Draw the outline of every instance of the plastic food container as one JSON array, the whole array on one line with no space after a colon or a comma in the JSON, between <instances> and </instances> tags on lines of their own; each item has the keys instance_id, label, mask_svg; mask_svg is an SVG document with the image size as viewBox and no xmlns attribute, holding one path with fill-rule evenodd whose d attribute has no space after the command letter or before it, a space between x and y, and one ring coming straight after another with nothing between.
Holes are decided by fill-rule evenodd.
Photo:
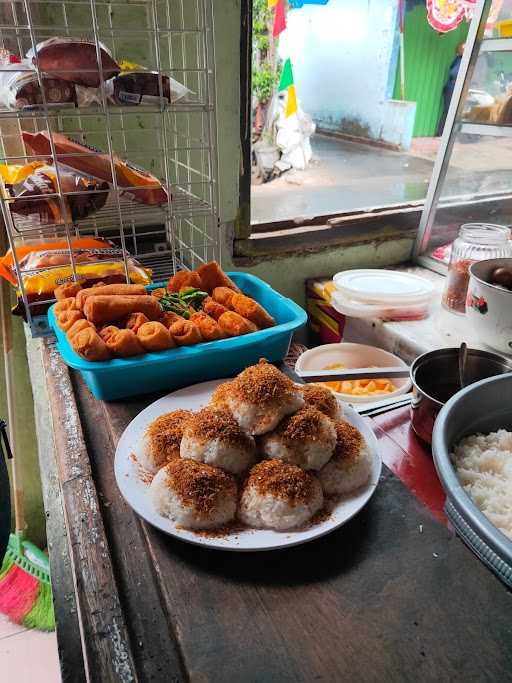
<instances>
[{"instance_id":1,"label":"plastic food container","mask_svg":"<svg viewBox=\"0 0 512 683\"><path fill-rule=\"evenodd\" d=\"M207 380L235 375L249 365L256 363L261 357L273 362L282 361L288 352L293 332L305 325L307 317L303 309L289 299L284 297L259 278L249 274L235 272L228 274L244 293L258 301L273 316L277 323L275 327L239 337L203 343L194 346L177 348L157 353L150 353L129 359L116 359L102 363L86 361L73 351L64 333L56 324L52 306L48 313L49 322L57 337L57 346L67 366L79 371L95 398L102 400L113 400L146 393L174 389Z\"/></svg>"},{"instance_id":2,"label":"plastic food container","mask_svg":"<svg viewBox=\"0 0 512 683\"><path fill-rule=\"evenodd\" d=\"M428 280L408 273L390 270L369 269L345 271L334 275L335 289L332 294L332 304L337 311L347 316L358 318L378 318L384 320L419 320L428 316L433 298L434 287Z\"/></svg>"},{"instance_id":3,"label":"plastic food container","mask_svg":"<svg viewBox=\"0 0 512 683\"><path fill-rule=\"evenodd\" d=\"M375 367L395 367L402 366L406 369L407 365L403 360L391 353L376 347L354 343L341 343L327 344L305 351L298 359L295 366L297 372L304 370L312 371L325 369L327 366L339 363L348 369ZM382 394L373 394L367 396L333 392L339 400L353 404L360 404L373 403L382 400L396 397L407 393L411 387L411 380L407 378L399 378L391 380L396 387L394 392Z\"/></svg>"}]
</instances>

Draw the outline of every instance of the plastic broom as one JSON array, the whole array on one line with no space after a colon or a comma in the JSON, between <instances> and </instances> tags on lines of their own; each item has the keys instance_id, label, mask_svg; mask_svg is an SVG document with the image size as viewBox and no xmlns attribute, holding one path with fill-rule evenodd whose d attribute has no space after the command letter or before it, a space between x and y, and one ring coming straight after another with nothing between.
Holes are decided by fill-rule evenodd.
<instances>
[{"instance_id":1,"label":"plastic broom","mask_svg":"<svg viewBox=\"0 0 512 683\"><path fill-rule=\"evenodd\" d=\"M48 556L25 537L26 524L24 512L24 497L19 457L16 447L14 424L13 365L11 360L13 351L12 336L12 325L10 307L10 293L7 284L3 279L0 284L0 308L7 402L11 449L14 455L12 461L12 475L14 492L15 532L10 534L8 548L0 569L0 611L16 623L32 628L47 631L54 630L55 625ZM5 422L1 421L0 427L9 451Z\"/></svg>"}]
</instances>

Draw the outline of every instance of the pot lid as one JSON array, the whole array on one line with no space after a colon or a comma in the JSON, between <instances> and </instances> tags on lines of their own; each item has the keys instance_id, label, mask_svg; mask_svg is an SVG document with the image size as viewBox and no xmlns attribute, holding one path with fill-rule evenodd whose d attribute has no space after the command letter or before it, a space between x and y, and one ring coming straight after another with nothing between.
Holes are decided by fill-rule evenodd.
<instances>
[{"instance_id":1,"label":"pot lid","mask_svg":"<svg viewBox=\"0 0 512 683\"><path fill-rule=\"evenodd\" d=\"M403 272L391 270L371 269L359 269L341 272L335 275L333 279L337 290L352 299L361 303L385 304L397 306L421 302L430 297L434 291L434 286L427 280L418 276Z\"/></svg>"}]
</instances>

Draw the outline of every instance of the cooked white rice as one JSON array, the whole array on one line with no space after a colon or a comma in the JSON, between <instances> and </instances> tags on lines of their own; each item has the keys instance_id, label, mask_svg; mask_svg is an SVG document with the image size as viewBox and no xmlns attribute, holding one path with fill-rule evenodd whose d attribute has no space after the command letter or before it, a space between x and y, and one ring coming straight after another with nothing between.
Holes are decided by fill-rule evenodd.
<instances>
[{"instance_id":1,"label":"cooked white rice","mask_svg":"<svg viewBox=\"0 0 512 683\"><path fill-rule=\"evenodd\" d=\"M478 507L499 530L512 539L512 433L502 429L487 435L476 435L465 438L460 442L451 455L452 460L459 479L464 489Z\"/></svg>"},{"instance_id":2,"label":"cooked white rice","mask_svg":"<svg viewBox=\"0 0 512 683\"><path fill-rule=\"evenodd\" d=\"M315 488L310 501L293 504L288 500L282 499L269 493L265 494L259 493L255 487L250 485L246 486L241 497L239 512L240 519L249 526L255 528L265 528L283 531L298 527L308 522L323 505L323 494L319 482L315 480Z\"/></svg>"}]
</instances>

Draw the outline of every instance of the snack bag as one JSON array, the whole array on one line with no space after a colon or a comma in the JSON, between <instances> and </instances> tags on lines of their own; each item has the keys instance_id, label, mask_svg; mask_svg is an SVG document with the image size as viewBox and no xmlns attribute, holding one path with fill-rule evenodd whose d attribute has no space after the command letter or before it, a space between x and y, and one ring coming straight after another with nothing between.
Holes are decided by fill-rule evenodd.
<instances>
[{"instance_id":1,"label":"snack bag","mask_svg":"<svg viewBox=\"0 0 512 683\"><path fill-rule=\"evenodd\" d=\"M82 174L113 184L111 160L109 155L75 141L60 133L51 133L57 159L60 163ZM167 192L158 178L147 172L114 156L114 170L118 187L139 202L150 205L160 205L168 201ZM36 154L47 158L51 156L52 151L48 131L42 131L35 134L23 131L22 136L25 143Z\"/></svg>"},{"instance_id":2,"label":"snack bag","mask_svg":"<svg viewBox=\"0 0 512 683\"><path fill-rule=\"evenodd\" d=\"M94 42L68 37L54 37L39 43L36 47L36 51L30 49L25 58L33 64L38 66L41 72L81 86L98 88L103 80L107 80L119 73L120 69L110 52L103 43L99 43L99 53L101 60L101 69L98 60L98 51Z\"/></svg>"},{"instance_id":3,"label":"snack bag","mask_svg":"<svg viewBox=\"0 0 512 683\"><path fill-rule=\"evenodd\" d=\"M0 72L0 104L11 110L40 109L44 107L43 95L36 71L28 61L3 66ZM76 86L62 79L50 76L46 74L41 74L41 79L44 92L44 98L48 107L76 107L78 103Z\"/></svg>"},{"instance_id":4,"label":"snack bag","mask_svg":"<svg viewBox=\"0 0 512 683\"><path fill-rule=\"evenodd\" d=\"M161 74L157 71L153 71L142 69L126 71L106 82L107 95L110 102L120 106L143 105L160 105L163 99L163 104L176 103L186 97L193 92L171 77Z\"/></svg>"},{"instance_id":5,"label":"snack bag","mask_svg":"<svg viewBox=\"0 0 512 683\"><path fill-rule=\"evenodd\" d=\"M53 300L55 287L73 281L73 271L67 241L57 240L55 241L21 246L16 248L16 253L20 267L25 292L30 303L40 301L42 305L30 307L32 315L40 315L45 313ZM100 282L109 284L126 282L122 250L105 240L88 237L70 241L78 280L85 288ZM134 257L128 256L128 271L131 283L145 285L151 283L151 271L144 268ZM0 261L0 275L17 287L17 281L12 251L10 249ZM27 317L20 290L17 290L18 302L12 313Z\"/></svg>"},{"instance_id":6,"label":"snack bag","mask_svg":"<svg viewBox=\"0 0 512 683\"><path fill-rule=\"evenodd\" d=\"M15 166L0 164L0 176L3 182L2 190L4 198L9 199L11 213L27 216L32 216L39 225L61 224L85 218L92 213L102 208L107 200L109 188L108 183L83 177L74 172L58 167L61 190L65 197L62 203L59 198L56 167L34 162L23 166Z\"/></svg>"}]
</instances>

